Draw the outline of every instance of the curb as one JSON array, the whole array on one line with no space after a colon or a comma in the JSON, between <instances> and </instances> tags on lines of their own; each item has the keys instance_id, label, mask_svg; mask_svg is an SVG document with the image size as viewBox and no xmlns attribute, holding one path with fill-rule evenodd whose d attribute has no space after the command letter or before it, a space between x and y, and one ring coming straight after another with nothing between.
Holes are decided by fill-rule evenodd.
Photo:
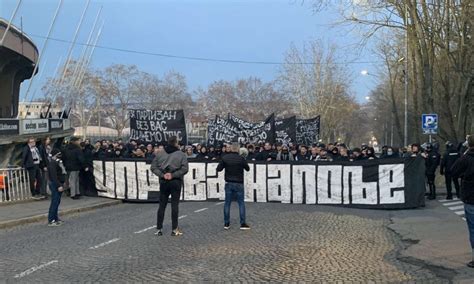
<instances>
[{"instance_id":1,"label":"curb","mask_svg":"<svg viewBox=\"0 0 474 284\"><path fill-rule=\"evenodd\" d=\"M0 229L4 229L26 224L47 221L48 213L33 216L4 222L0 222ZM83 207L67 209L63 210L59 210L59 214L64 215L62 216L69 215L76 213L85 212L106 207L122 204L122 200L113 200L102 203Z\"/></svg>"}]
</instances>

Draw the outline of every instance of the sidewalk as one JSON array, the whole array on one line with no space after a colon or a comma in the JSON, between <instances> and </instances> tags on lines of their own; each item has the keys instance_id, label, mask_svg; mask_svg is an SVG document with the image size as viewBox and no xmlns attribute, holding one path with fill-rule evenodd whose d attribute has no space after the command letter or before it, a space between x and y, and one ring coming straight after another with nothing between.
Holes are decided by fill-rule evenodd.
<instances>
[{"instance_id":1,"label":"sidewalk","mask_svg":"<svg viewBox=\"0 0 474 284\"><path fill-rule=\"evenodd\" d=\"M47 215L50 203L50 199L46 200L34 201L23 203L2 204L0 207L0 229L12 227L19 225L36 222L47 222ZM122 201L98 197L83 197L78 200L72 200L71 198L64 196L61 200L59 214L60 216L97 209L122 203Z\"/></svg>"},{"instance_id":2,"label":"sidewalk","mask_svg":"<svg viewBox=\"0 0 474 284\"><path fill-rule=\"evenodd\" d=\"M466 267L466 263L471 260L471 249L469 243L466 222L459 216L450 211L437 200L435 201L427 201L425 208L413 210L406 210L394 211L392 214L392 224L388 227L398 234L407 242L407 249L401 252L399 259L425 267L429 267L437 274L453 280L457 283L473 283L474 277L474 270L470 268Z\"/></svg>"}]
</instances>

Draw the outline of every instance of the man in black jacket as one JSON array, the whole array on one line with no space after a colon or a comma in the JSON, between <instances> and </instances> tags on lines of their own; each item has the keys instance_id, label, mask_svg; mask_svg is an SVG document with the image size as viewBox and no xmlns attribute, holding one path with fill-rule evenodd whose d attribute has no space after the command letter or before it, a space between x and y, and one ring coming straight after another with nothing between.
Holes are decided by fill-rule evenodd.
<instances>
[{"instance_id":1,"label":"man in black jacket","mask_svg":"<svg viewBox=\"0 0 474 284\"><path fill-rule=\"evenodd\" d=\"M80 147L81 139L78 137L72 137L63 154L64 164L68 174L68 179L70 191L70 195L72 199L79 199L80 193L79 175L81 170L87 171L89 170L85 163L84 156L81 146Z\"/></svg>"},{"instance_id":2,"label":"man in black jacket","mask_svg":"<svg viewBox=\"0 0 474 284\"><path fill-rule=\"evenodd\" d=\"M41 191L42 181L42 170L47 171L47 166L46 161L42 157L40 152L36 146L36 142L35 138L28 138L27 144L24 148L22 154L22 166L27 170L29 178L29 183L30 189L33 199L37 200L46 198L40 195Z\"/></svg>"},{"instance_id":3,"label":"man in black jacket","mask_svg":"<svg viewBox=\"0 0 474 284\"><path fill-rule=\"evenodd\" d=\"M470 135L467 140L468 144L468 149L466 153L459 159L455 163L452 168L451 172L454 178L461 177L462 175L462 181L460 193L461 193L461 199L464 203L465 215L468 227L472 252L472 261L467 264L469 267L474 268L474 135Z\"/></svg>"},{"instance_id":4,"label":"man in black jacket","mask_svg":"<svg viewBox=\"0 0 474 284\"><path fill-rule=\"evenodd\" d=\"M246 220L244 197L244 169L249 172L250 168L245 159L239 155L239 143L233 143L231 147L231 152L224 156L217 166L217 171L219 172L225 169L225 194L224 217L224 229L228 230L230 227L230 209L233 195L237 195L237 201L239 205L240 219L240 230L248 230L251 228L247 225Z\"/></svg>"},{"instance_id":5,"label":"man in black jacket","mask_svg":"<svg viewBox=\"0 0 474 284\"><path fill-rule=\"evenodd\" d=\"M446 151L442 158L440 170L440 174L445 176L445 182L447 191L447 195L446 199L450 200L453 199L452 190L452 183L454 183L456 193L456 197L459 198L460 193L459 192L459 183L458 178L453 178L451 171L451 169L455 162L460 158L460 154L454 146L454 144L448 141L446 144Z\"/></svg>"},{"instance_id":6,"label":"man in black jacket","mask_svg":"<svg viewBox=\"0 0 474 284\"><path fill-rule=\"evenodd\" d=\"M305 161L310 159L310 155L308 153L307 146L305 145L300 145L300 153L296 156L296 160L299 161Z\"/></svg>"},{"instance_id":7,"label":"man in black jacket","mask_svg":"<svg viewBox=\"0 0 474 284\"><path fill-rule=\"evenodd\" d=\"M264 150L257 154L257 160L262 161L269 161L276 160L276 152L275 154L272 150L272 145L268 142L267 141L264 145Z\"/></svg>"}]
</instances>

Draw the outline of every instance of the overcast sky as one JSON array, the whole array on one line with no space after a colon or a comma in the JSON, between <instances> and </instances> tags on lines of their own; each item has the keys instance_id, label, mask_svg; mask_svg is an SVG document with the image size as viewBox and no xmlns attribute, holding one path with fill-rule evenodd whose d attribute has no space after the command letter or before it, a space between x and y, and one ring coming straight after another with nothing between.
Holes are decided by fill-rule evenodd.
<instances>
[{"instance_id":1,"label":"overcast sky","mask_svg":"<svg viewBox=\"0 0 474 284\"><path fill-rule=\"evenodd\" d=\"M186 0L174 1L152 0L92 0L78 38L78 42L86 42L95 17L99 8L103 7L101 18L105 23L99 43L101 46L152 53L194 57L249 61L282 62L291 43L300 46L309 41L320 39L328 45L334 43L341 47L341 57L339 62L347 66L353 76L352 90L357 99L362 103L375 83L374 77L360 75L362 69L374 74L377 63L348 63L349 61L366 62L378 61L371 56L370 45L364 51L353 47L359 41L358 37L339 27L335 28L330 25L338 19L336 12L330 10L314 14L310 6L310 1L266 0ZM97 48L94 53L92 65L99 68L115 63L128 64L136 64L141 70L161 76L169 70L175 70L186 76L190 92L200 86L205 88L209 84L219 79L230 80L255 76L267 81L275 79L279 71L279 65L229 63L191 60L164 57ZM22 17L24 32L32 38L40 50L59 0L23 0L14 22L19 28ZM71 41L85 5L86 0L64 0L58 19L52 34L53 38ZM41 96L40 88L48 77L52 77L60 59L64 63L70 43L49 40L40 66L41 70L34 82L32 90L38 89L36 96ZM19 0L0 0L0 17L9 19L16 5ZM78 58L83 46L76 46L73 54ZM29 81L25 81L22 88L24 92Z\"/></svg>"}]
</instances>

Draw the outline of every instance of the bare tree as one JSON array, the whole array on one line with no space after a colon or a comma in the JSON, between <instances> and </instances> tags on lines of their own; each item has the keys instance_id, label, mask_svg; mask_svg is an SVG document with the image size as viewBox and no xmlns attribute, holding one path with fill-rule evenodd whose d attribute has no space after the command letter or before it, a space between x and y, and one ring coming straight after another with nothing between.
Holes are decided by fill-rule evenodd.
<instances>
[{"instance_id":1,"label":"bare tree","mask_svg":"<svg viewBox=\"0 0 474 284\"><path fill-rule=\"evenodd\" d=\"M117 136L121 137L129 122L128 110L138 104L139 92L139 88L137 87L140 73L138 69L134 64L129 66L116 64L108 67L103 71L102 78L103 81L101 91L105 95L102 104L103 111L110 121L111 126L117 131Z\"/></svg>"},{"instance_id":2,"label":"bare tree","mask_svg":"<svg viewBox=\"0 0 474 284\"><path fill-rule=\"evenodd\" d=\"M215 115L225 116L228 112L252 121L257 121L262 120L273 113L280 116L285 116L293 114L293 105L288 95L276 90L273 82L264 83L261 79L253 77L245 79L241 79L231 82L221 80L210 84L207 90L199 89L196 91L197 99L197 108L208 117Z\"/></svg>"},{"instance_id":3,"label":"bare tree","mask_svg":"<svg viewBox=\"0 0 474 284\"><path fill-rule=\"evenodd\" d=\"M386 30L392 33L400 30L406 37L399 40L402 46L407 46L409 69L404 71L409 73L410 97L410 104L413 110L411 127L413 132L419 134L418 124L419 116L423 113L435 112L441 115L440 126L440 138L453 141L463 139L474 123L473 107L474 57L474 46L472 34L472 30L474 15L474 7L471 0L371 0L343 0L333 3L322 1L329 5L339 8L342 19L341 24L352 24L362 33L361 41L367 41L380 31ZM315 1L315 5L320 8L320 1ZM416 135L410 139L416 138L420 135Z\"/></svg>"},{"instance_id":4,"label":"bare tree","mask_svg":"<svg viewBox=\"0 0 474 284\"><path fill-rule=\"evenodd\" d=\"M306 45L300 50L293 45L287 53L284 64L280 73L279 82L284 93L297 103L296 108L299 115L305 118L321 115L321 137L327 141L334 141L339 138L344 141L349 130L353 125L352 115L359 107L354 98L350 95L349 91L350 78L349 74L343 66L336 63L336 46L331 46L326 50L319 41L315 41Z\"/></svg>"},{"instance_id":5,"label":"bare tree","mask_svg":"<svg viewBox=\"0 0 474 284\"><path fill-rule=\"evenodd\" d=\"M161 79L156 75L148 74L150 73L141 72L137 81L138 95L140 99L139 103L141 107L149 109L183 109L188 112L190 111L193 105L193 101L190 94L188 93L188 89L185 76L177 72L171 71L165 74Z\"/></svg>"}]
</instances>

